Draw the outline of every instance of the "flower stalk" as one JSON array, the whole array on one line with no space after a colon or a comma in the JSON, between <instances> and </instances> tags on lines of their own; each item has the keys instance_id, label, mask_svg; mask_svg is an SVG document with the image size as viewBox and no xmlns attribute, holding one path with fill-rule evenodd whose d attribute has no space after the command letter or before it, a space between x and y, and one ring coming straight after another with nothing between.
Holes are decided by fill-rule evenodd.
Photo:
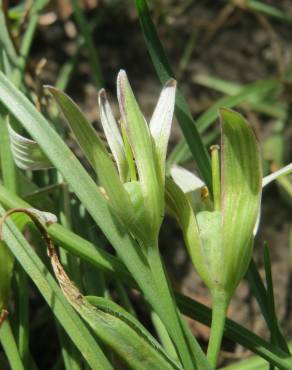
<instances>
[{"instance_id":1,"label":"flower stalk","mask_svg":"<svg viewBox=\"0 0 292 370\"><path fill-rule=\"evenodd\" d=\"M260 207L262 183L260 156L257 140L252 129L242 116L235 112L221 108L220 113L222 133L221 138L221 153L219 157L219 145L211 146L212 182L212 201L206 202L204 194L210 193L197 180L193 188L188 184L184 184L188 191L187 197L178 185L183 183L182 178L174 184L169 181L167 187L167 202L181 226L190 255L195 266L202 279L208 287L212 296L213 306L211 333L207 357L213 368L215 368L223 334L225 318L229 302L239 282L247 270L251 257L253 242L253 233ZM176 181L176 173L172 171L172 176Z\"/></svg>"},{"instance_id":2,"label":"flower stalk","mask_svg":"<svg viewBox=\"0 0 292 370\"><path fill-rule=\"evenodd\" d=\"M136 240L141 249L139 253L142 261L151 274L163 308L165 313L161 319L166 327L175 346L184 369L189 370L197 369L193 352L194 347L200 357L200 369L209 370L207 359L195 339L182 324L172 292L167 280L159 252L158 243L158 237L165 210L165 161L174 108L176 88L176 82L172 79L166 83L160 95L149 125L147 123L136 100L125 72L120 70L117 80L117 94L121 117L119 121L115 119L104 90L99 91L100 118L112 155L109 154L107 149L92 127L69 97L55 88L49 88L60 107L71 128L91 165L96 172L104 197L113 215L130 235Z\"/></svg>"}]
</instances>

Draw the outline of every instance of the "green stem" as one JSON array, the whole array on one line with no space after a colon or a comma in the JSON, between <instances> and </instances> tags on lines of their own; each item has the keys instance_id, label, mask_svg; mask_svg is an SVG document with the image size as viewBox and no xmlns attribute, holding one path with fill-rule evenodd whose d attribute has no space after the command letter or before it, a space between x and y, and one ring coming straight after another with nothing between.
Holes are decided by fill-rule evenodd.
<instances>
[{"instance_id":1,"label":"green stem","mask_svg":"<svg viewBox=\"0 0 292 370\"><path fill-rule=\"evenodd\" d=\"M211 331L210 336L207 353L207 358L213 369L216 369L216 365L221 345L223 335L227 309L229 300L227 298L225 293L221 291L213 291L213 297L212 316Z\"/></svg>"},{"instance_id":2,"label":"green stem","mask_svg":"<svg viewBox=\"0 0 292 370\"><path fill-rule=\"evenodd\" d=\"M185 370L191 369L195 369L195 365L192 363L194 362L190 353L189 348L183 333L182 327L181 327L177 308L168 283L166 278L165 273L162 262L160 256L159 251L157 246L153 247L149 247L147 253L148 251L148 260L155 284L156 284L157 293L159 296L164 309L164 317L161 318L169 332L172 339L175 344L177 350L180 358Z\"/></svg>"}]
</instances>

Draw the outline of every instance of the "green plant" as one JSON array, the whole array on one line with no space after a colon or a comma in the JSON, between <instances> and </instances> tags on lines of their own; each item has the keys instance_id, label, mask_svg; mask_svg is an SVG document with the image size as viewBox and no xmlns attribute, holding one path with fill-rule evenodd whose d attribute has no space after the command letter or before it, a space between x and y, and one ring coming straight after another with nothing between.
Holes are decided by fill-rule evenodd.
<instances>
[{"instance_id":1,"label":"green plant","mask_svg":"<svg viewBox=\"0 0 292 370\"><path fill-rule=\"evenodd\" d=\"M219 100L195 122L175 79L153 24L145 1L137 0L136 4L148 49L158 74L164 85L148 126L124 71L118 72L117 91L120 117L116 120L104 89L100 90L98 98L101 122L107 143L103 141L75 103L60 89L48 86L44 88L54 99L68 124L85 159L91 167L88 172L66 144L66 135L52 101L47 99L43 114L35 108L23 77L39 14L46 1L38 1L31 9L27 30L18 51L10 39L8 18L1 25L1 46L0 99L1 103L0 138L1 170L0 197L1 233L0 274L0 341L12 369L38 369L29 345L31 329L29 323L28 276L45 300L42 308L51 310L58 334L60 355L53 367L69 370L118 368L120 362L132 369L215 369L223 335L257 354L260 358L239 362L238 368L260 368L266 360L271 368L292 369L292 358L276 314L270 258L267 245L264 250L265 285L252 259L253 242L260 222L262 189L275 179L288 200L291 186L288 175L292 170L292 163L263 178L260 147L250 125L240 114L228 109L245 101L253 109L281 119L288 117L288 108L279 104L271 108L264 95L281 87L279 79L270 79L244 87L215 81L218 89L231 96ZM174 291L159 249L159 235L164 216L167 210L175 217L181 228L190 257L200 276L211 292L213 304L210 309ZM226 317L227 308L238 284L245 275L257 300L271 336L270 343ZM74 14L81 31L76 60L82 47L86 47L95 82L99 86L103 80L98 60L85 16L76 1L72 1ZM206 356L182 314L212 327ZM201 135L219 113L221 124L221 147L211 146L211 159ZM188 145L183 142L165 160L174 110ZM128 292L135 291L152 321L154 329L150 331L142 325ZM174 164L189 158L193 155L203 179ZM58 79L59 86L66 87L71 73ZM25 228L29 231L32 247L22 235ZM113 254L104 248L108 243L115 249ZM210 84L209 79L200 78L201 83ZM286 162L278 156L277 166ZM52 125L56 121L57 133Z\"/></svg>"}]
</instances>

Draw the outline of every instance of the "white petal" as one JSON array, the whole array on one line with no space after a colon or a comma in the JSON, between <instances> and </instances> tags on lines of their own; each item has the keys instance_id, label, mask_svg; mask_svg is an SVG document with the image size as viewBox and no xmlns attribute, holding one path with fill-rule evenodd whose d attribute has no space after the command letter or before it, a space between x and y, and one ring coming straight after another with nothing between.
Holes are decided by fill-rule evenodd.
<instances>
[{"instance_id":1,"label":"white petal","mask_svg":"<svg viewBox=\"0 0 292 370\"><path fill-rule=\"evenodd\" d=\"M289 164L279 170L274 172L267 176L263 178L263 181L262 186L264 187L279 177L283 175L284 175L288 174L292 172L292 163Z\"/></svg>"},{"instance_id":2,"label":"white petal","mask_svg":"<svg viewBox=\"0 0 292 370\"><path fill-rule=\"evenodd\" d=\"M122 180L125 180L128 172L128 167L125 152L123 140L116 121L112 112L112 110L107 98L106 93L103 88L99 93L98 99L100 110L100 117L104 132L108 143L115 160L117 164L120 176Z\"/></svg>"},{"instance_id":3,"label":"white petal","mask_svg":"<svg viewBox=\"0 0 292 370\"><path fill-rule=\"evenodd\" d=\"M199 189L206 185L205 184L199 177L198 177L191 172L182 167L178 166L173 166L170 171L171 176L177 185L181 188L184 193L188 193Z\"/></svg>"},{"instance_id":4,"label":"white petal","mask_svg":"<svg viewBox=\"0 0 292 370\"><path fill-rule=\"evenodd\" d=\"M165 167L165 161L166 157L167 149L171 128L175 103L176 86L176 82L174 79L170 79L165 85L161 93L155 109L150 122L150 131L155 143L156 149L158 156L162 172L164 175Z\"/></svg>"}]
</instances>

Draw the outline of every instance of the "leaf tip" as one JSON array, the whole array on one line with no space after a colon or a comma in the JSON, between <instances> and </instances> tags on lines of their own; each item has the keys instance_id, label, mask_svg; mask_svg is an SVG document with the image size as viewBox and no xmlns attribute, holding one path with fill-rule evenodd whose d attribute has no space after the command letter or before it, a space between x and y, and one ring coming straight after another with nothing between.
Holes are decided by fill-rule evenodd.
<instances>
[{"instance_id":1,"label":"leaf tip","mask_svg":"<svg viewBox=\"0 0 292 370\"><path fill-rule=\"evenodd\" d=\"M122 89L125 84L128 83L128 79L127 74L125 70L121 69L118 74L117 79L117 81L118 89Z\"/></svg>"},{"instance_id":2,"label":"leaf tip","mask_svg":"<svg viewBox=\"0 0 292 370\"><path fill-rule=\"evenodd\" d=\"M172 87L176 88L177 84L177 82L174 78L170 78L165 84L165 87Z\"/></svg>"},{"instance_id":3,"label":"leaf tip","mask_svg":"<svg viewBox=\"0 0 292 370\"><path fill-rule=\"evenodd\" d=\"M58 91L57 88L51 85L49 85L45 84L44 86L43 84L43 88L47 90L52 94L53 94L53 93Z\"/></svg>"}]
</instances>

